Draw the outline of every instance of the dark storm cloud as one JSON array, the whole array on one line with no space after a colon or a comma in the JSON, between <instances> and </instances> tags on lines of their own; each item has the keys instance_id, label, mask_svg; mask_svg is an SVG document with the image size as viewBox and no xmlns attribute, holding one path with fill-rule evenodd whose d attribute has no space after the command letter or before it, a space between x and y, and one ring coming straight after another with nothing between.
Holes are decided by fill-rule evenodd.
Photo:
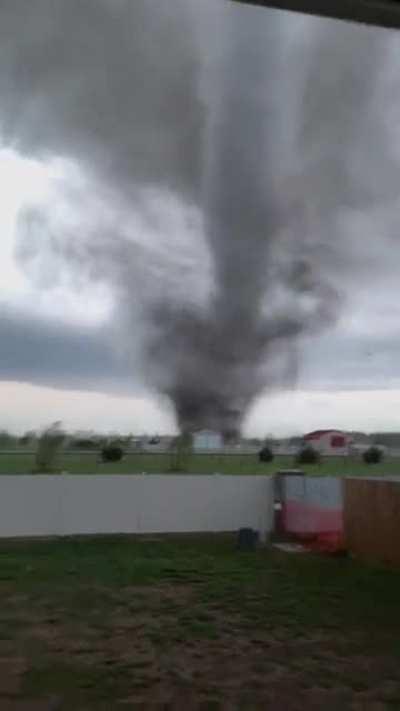
<instances>
[{"instance_id":1,"label":"dark storm cloud","mask_svg":"<svg viewBox=\"0 0 400 711\"><path fill-rule=\"evenodd\" d=\"M0 341L1 347L0 380L17 381L70 389L96 390L130 394L140 391L140 385L134 382L131 369L122 358L118 358L101 329L84 329L28 316L8 309L0 318Z\"/></svg>"},{"instance_id":2,"label":"dark storm cloud","mask_svg":"<svg viewBox=\"0 0 400 711\"><path fill-rule=\"evenodd\" d=\"M4 141L23 153L46 158L60 156L78 164L84 176L83 186L63 197L75 219L72 228L53 205L47 213L27 210L20 222L22 240L18 254L25 267L45 276L54 267L110 284L116 296L120 340L126 350L139 339L142 345L140 356L149 384L172 397L181 427L213 426L226 431L237 429L249 404L267 385L292 382L297 370L295 341L301 334L315 333L334 322L340 303L341 284L367 259L367 253L347 248L355 240L353 212L396 199L399 173L383 102L390 33L382 31L220 3L89 0L49 1L5 0L0 7L0 128ZM173 241L174 221L166 227L168 213L187 215L179 224L180 241ZM148 234L158 235L162 246L148 243Z\"/></svg>"},{"instance_id":3,"label":"dark storm cloud","mask_svg":"<svg viewBox=\"0 0 400 711\"><path fill-rule=\"evenodd\" d=\"M103 328L84 328L36 318L10 310L0 318L0 341L1 345L0 380L26 382L53 387L102 392L125 395L143 395L143 384L141 378L136 378L129 359L117 354ZM298 382L303 389L322 390L343 390L400 388L399 342L395 334L389 333L378 336L346 334L339 330L316 339L308 340L302 344L303 362Z\"/></svg>"},{"instance_id":4,"label":"dark storm cloud","mask_svg":"<svg viewBox=\"0 0 400 711\"><path fill-rule=\"evenodd\" d=\"M203 117L196 89L196 52L193 28L185 0L162 3L157 0L62 0L58 2L51 0L2 0L0 7L0 59L1 133L4 141L22 153L41 157L64 156L75 158L88 170L104 176L130 192L137 185L160 183L185 194L195 195L199 187L201 147L200 134Z\"/></svg>"}]
</instances>

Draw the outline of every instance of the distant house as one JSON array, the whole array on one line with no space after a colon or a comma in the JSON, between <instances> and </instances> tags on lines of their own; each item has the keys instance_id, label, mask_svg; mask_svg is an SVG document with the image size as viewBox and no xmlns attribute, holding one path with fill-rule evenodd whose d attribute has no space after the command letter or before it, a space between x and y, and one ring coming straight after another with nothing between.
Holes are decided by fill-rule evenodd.
<instances>
[{"instance_id":1,"label":"distant house","mask_svg":"<svg viewBox=\"0 0 400 711\"><path fill-rule=\"evenodd\" d=\"M193 447L194 451L217 451L221 449L223 445L222 435L218 432L210 430L199 430L193 434Z\"/></svg>"},{"instance_id":2,"label":"distant house","mask_svg":"<svg viewBox=\"0 0 400 711\"><path fill-rule=\"evenodd\" d=\"M327 429L329 430L317 430L309 433L303 437L303 446L310 446L321 454L331 456L345 456L349 454L352 443L352 436L340 430Z\"/></svg>"}]
</instances>

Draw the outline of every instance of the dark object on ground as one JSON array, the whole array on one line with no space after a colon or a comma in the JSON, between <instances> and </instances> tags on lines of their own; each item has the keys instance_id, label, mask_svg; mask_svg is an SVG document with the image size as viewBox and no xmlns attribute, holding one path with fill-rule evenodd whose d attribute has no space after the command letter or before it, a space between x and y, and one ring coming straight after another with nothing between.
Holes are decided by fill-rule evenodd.
<instances>
[{"instance_id":1,"label":"dark object on ground","mask_svg":"<svg viewBox=\"0 0 400 711\"><path fill-rule=\"evenodd\" d=\"M85 438L78 438L80 439L75 439L71 441L70 445L70 449L94 450L99 449L99 442L93 439Z\"/></svg>"},{"instance_id":2,"label":"dark object on ground","mask_svg":"<svg viewBox=\"0 0 400 711\"><path fill-rule=\"evenodd\" d=\"M301 469L281 469L276 472L276 476L304 476L305 472Z\"/></svg>"},{"instance_id":3,"label":"dark object on ground","mask_svg":"<svg viewBox=\"0 0 400 711\"><path fill-rule=\"evenodd\" d=\"M272 451L268 446L264 446L260 451L258 457L259 455L259 461L262 462L269 462L273 461L274 457L274 455Z\"/></svg>"},{"instance_id":4,"label":"dark object on ground","mask_svg":"<svg viewBox=\"0 0 400 711\"><path fill-rule=\"evenodd\" d=\"M371 447L363 453L363 459L365 463L370 464L375 464L380 463L383 459L383 452L380 448L376 447Z\"/></svg>"},{"instance_id":5,"label":"dark object on ground","mask_svg":"<svg viewBox=\"0 0 400 711\"><path fill-rule=\"evenodd\" d=\"M320 455L315 449L310 446L307 446L301 449L296 458L296 462L302 464L315 464L319 463L320 459Z\"/></svg>"},{"instance_id":6,"label":"dark object on ground","mask_svg":"<svg viewBox=\"0 0 400 711\"><path fill-rule=\"evenodd\" d=\"M251 528L240 528L238 534L238 549L244 551L256 550L257 545L259 540L259 536L258 532Z\"/></svg>"},{"instance_id":7,"label":"dark object on ground","mask_svg":"<svg viewBox=\"0 0 400 711\"><path fill-rule=\"evenodd\" d=\"M123 449L119 446L110 444L103 447L101 454L102 460L105 462L113 462L120 461L124 454Z\"/></svg>"}]
</instances>

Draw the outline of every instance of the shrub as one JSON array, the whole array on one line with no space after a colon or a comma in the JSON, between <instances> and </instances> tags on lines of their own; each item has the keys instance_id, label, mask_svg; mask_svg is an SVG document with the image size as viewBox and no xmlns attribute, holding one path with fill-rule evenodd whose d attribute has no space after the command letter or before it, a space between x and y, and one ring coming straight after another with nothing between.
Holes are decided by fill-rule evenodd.
<instances>
[{"instance_id":1,"label":"shrub","mask_svg":"<svg viewBox=\"0 0 400 711\"><path fill-rule=\"evenodd\" d=\"M55 468L57 456L65 439L65 435L61 428L61 422L55 422L43 432L38 441L37 449L35 459L34 472L39 473L44 473L53 471Z\"/></svg>"},{"instance_id":2,"label":"shrub","mask_svg":"<svg viewBox=\"0 0 400 711\"><path fill-rule=\"evenodd\" d=\"M314 448L310 446L306 446L300 450L296 458L296 462L300 464L317 464L320 460L320 456L318 452Z\"/></svg>"},{"instance_id":3,"label":"shrub","mask_svg":"<svg viewBox=\"0 0 400 711\"><path fill-rule=\"evenodd\" d=\"M101 451L101 455L103 462L115 462L119 461L123 458L124 454L123 449L119 445L113 444L108 444L103 447Z\"/></svg>"},{"instance_id":4,"label":"shrub","mask_svg":"<svg viewBox=\"0 0 400 711\"><path fill-rule=\"evenodd\" d=\"M381 449L377 447L372 446L363 453L363 459L365 463L370 464L376 464L382 461L383 457L383 453Z\"/></svg>"},{"instance_id":5,"label":"shrub","mask_svg":"<svg viewBox=\"0 0 400 711\"><path fill-rule=\"evenodd\" d=\"M271 448L266 445L259 451L258 457L260 462L269 462L273 461L274 457L274 455L271 449Z\"/></svg>"}]
</instances>

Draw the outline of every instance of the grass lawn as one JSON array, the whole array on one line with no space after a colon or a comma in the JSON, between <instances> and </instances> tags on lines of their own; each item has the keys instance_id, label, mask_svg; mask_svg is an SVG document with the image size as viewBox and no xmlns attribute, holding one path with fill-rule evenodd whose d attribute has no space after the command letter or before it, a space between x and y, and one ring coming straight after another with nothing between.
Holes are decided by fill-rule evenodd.
<instances>
[{"instance_id":1,"label":"grass lawn","mask_svg":"<svg viewBox=\"0 0 400 711\"><path fill-rule=\"evenodd\" d=\"M79 711L94 709L272 709L370 709L400 708L400 573L365 567L347 558L323 558L311 554L290 555L267 549L251 553L237 553L233 538L188 536L151 539L126 538L78 539L0 544L0 710L57 709Z\"/></svg>"},{"instance_id":2,"label":"grass lawn","mask_svg":"<svg viewBox=\"0 0 400 711\"><path fill-rule=\"evenodd\" d=\"M117 463L105 464L101 462L97 453L86 454L78 453L64 453L57 461L57 471L66 471L72 474L106 474L153 473L168 473L172 462L171 454L129 454ZM227 474L274 474L278 469L298 467L292 457L277 456L272 463L259 463L257 455L192 455L188 459L187 473L206 474L218 473ZM400 474L400 459L387 459L378 465L367 465L358 458L327 457L319 464L300 467L308 474L323 475L393 475ZM26 474L31 472L34 466L34 458L32 454L20 453L4 454L0 453L0 474Z\"/></svg>"}]
</instances>

